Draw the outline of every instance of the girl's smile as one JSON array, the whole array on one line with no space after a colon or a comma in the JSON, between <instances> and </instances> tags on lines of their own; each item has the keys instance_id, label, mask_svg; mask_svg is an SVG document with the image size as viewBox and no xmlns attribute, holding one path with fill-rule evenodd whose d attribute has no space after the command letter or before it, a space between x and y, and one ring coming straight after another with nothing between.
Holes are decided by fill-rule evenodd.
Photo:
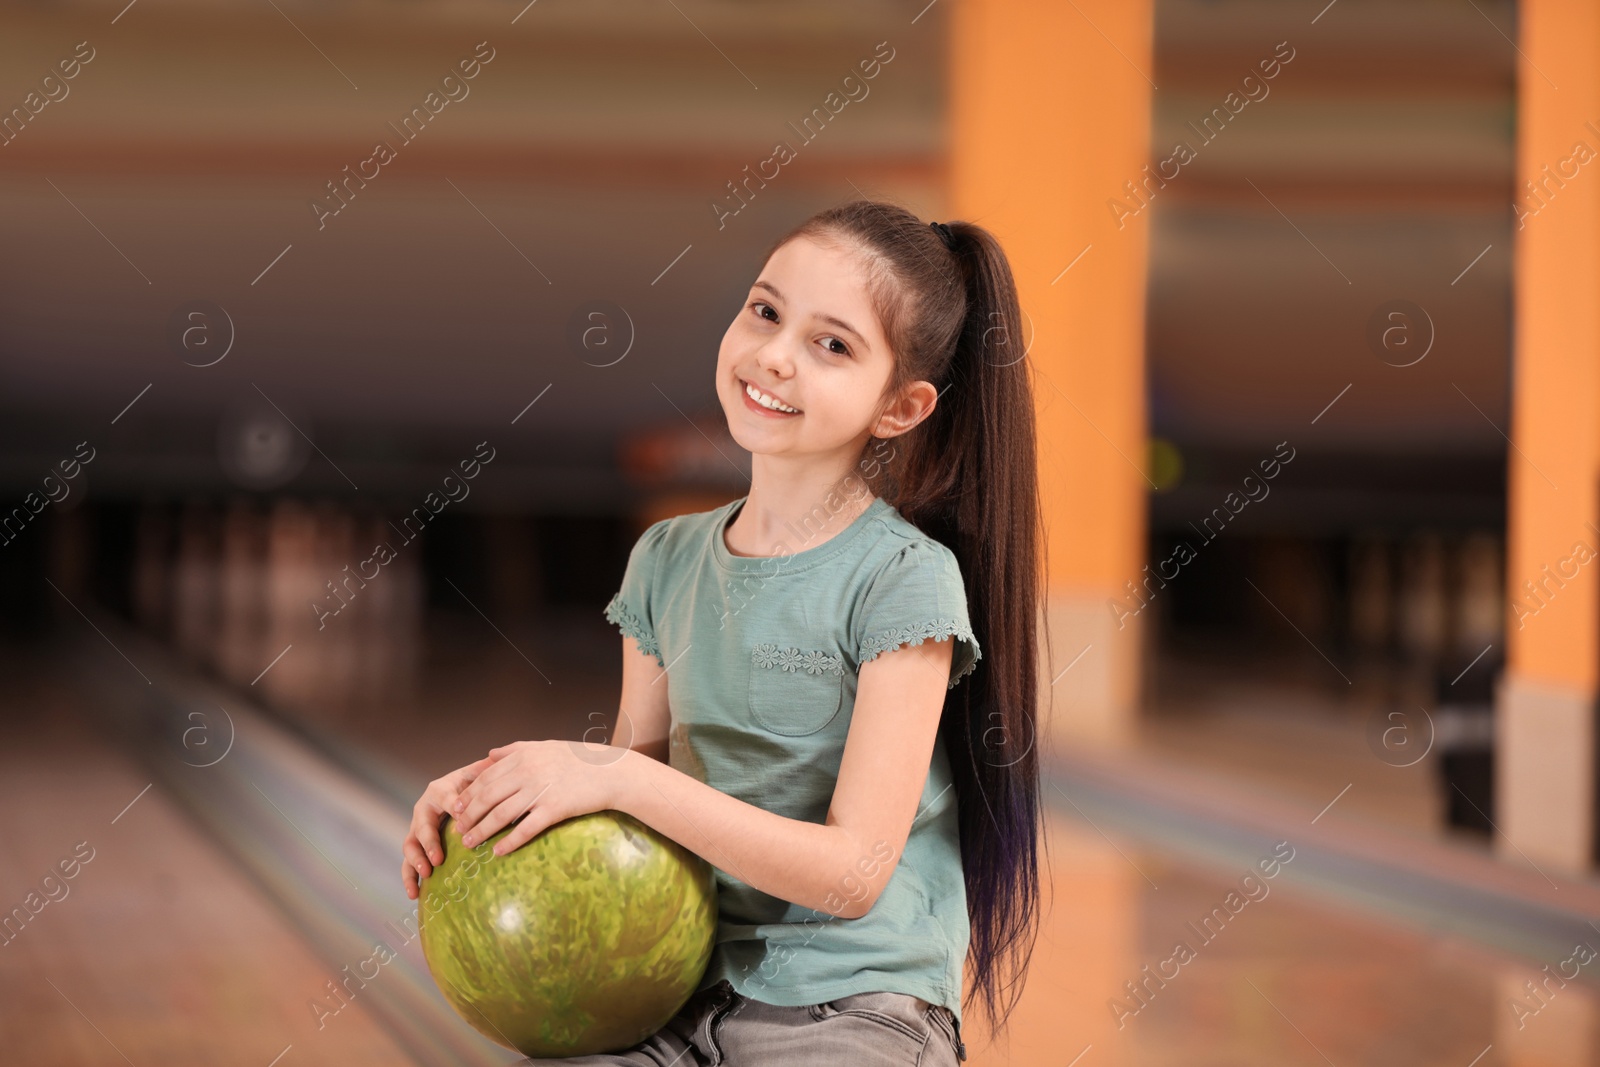
<instances>
[{"instance_id":1,"label":"girl's smile","mask_svg":"<svg viewBox=\"0 0 1600 1067\"><path fill-rule=\"evenodd\" d=\"M794 406L785 403L775 396L760 390L751 383L738 379L744 388L746 405L760 414L775 418L788 418L797 416L802 413ZM761 400L756 399L754 394L760 395ZM780 410L780 408L788 408L793 410ZM762 404L763 399L768 404Z\"/></svg>"}]
</instances>

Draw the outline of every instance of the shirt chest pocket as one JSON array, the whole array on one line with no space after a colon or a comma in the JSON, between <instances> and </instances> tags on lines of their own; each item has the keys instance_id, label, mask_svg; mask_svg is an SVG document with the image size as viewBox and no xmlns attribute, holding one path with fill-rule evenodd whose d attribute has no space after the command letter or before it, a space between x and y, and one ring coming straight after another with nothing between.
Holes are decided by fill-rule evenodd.
<instances>
[{"instance_id":1,"label":"shirt chest pocket","mask_svg":"<svg viewBox=\"0 0 1600 1067\"><path fill-rule=\"evenodd\" d=\"M798 736L816 733L833 721L840 711L844 686L843 657L825 651L785 647L775 643L764 643L752 647L748 701L752 716L765 729L780 735Z\"/></svg>"}]
</instances>

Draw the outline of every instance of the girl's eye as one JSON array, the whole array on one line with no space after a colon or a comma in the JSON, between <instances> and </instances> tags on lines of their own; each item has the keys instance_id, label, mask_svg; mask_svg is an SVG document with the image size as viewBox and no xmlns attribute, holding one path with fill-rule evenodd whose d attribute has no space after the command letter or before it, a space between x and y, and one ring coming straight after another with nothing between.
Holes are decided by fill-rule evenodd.
<instances>
[{"instance_id":1,"label":"girl's eye","mask_svg":"<svg viewBox=\"0 0 1600 1067\"><path fill-rule=\"evenodd\" d=\"M747 305L748 309L754 311L757 316L769 322L776 322L776 311L764 301L754 300ZM832 355L847 356L852 354L846 343L835 337L828 338L829 350ZM770 319L762 310L774 312ZM838 345L840 349L833 349L831 345Z\"/></svg>"}]
</instances>

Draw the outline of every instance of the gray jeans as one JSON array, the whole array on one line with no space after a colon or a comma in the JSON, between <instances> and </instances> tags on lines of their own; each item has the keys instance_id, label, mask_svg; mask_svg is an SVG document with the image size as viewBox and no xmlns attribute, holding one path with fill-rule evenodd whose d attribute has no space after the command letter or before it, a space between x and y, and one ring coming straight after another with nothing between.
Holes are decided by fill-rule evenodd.
<instances>
[{"instance_id":1,"label":"gray jeans","mask_svg":"<svg viewBox=\"0 0 1600 1067\"><path fill-rule=\"evenodd\" d=\"M649 1038L624 1051L564 1058L527 1058L515 1067L543 1067L547 1065L653 1065L657 1067L767 1067L836 1067L843 1062L858 1067L955 1067L967 1057L950 1010L903 993L867 992L820 1004L794 1007L775 1006L741 996L724 980L693 995L676 1016Z\"/></svg>"}]
</instances>

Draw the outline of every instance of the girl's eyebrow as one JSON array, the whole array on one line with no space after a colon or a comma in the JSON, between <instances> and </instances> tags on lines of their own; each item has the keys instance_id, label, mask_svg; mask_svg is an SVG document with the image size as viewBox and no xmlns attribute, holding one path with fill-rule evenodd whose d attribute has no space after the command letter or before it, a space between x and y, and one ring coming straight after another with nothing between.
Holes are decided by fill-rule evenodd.
<instances>
[{"instance_id":1,"label":"girl's eyebrow","mask_svg":"<svg viewBox=\"0 0 1600 1067\"><path fill-rule=\"evenodd\" d=\"M819 320L837 327L849 333L857 339L866 350L871 351L871 347L866 338L845 321L830 315L818 315ZM757 280L752 287L764 288L780 300L785 299L777 288L765 280Z\"/></svg>"}]
</instances>

